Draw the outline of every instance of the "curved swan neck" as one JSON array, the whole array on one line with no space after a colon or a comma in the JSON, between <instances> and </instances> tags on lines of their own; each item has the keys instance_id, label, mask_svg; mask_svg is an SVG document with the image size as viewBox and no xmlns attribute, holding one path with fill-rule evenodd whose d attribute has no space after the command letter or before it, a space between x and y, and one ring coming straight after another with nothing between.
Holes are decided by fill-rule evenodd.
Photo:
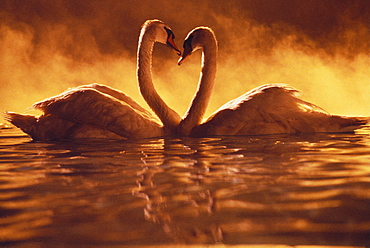
<instances>
[{"instance_id":1,"label":"curved swan neck","mask_svg":"<svg viewBox=\"0 0 370 248\"><path fill-rule=\"evenodd\" d=\"M152 81L152 73L151 69L152 65L152 57L153 49L155 41L155 31L152 29L146 29L141 32L139 40L138 49L137 72L138 80L140 91L142 95L148 104L161 120L163 124L165 129L172 133L175 132L176 129L182 118L173 110L166 105L166 104L157 93Z\"/></svg>"},{"instance_id":2,"label":"curved swan neck","mask_svg":"<svg viewBox=\"0 0 370 248\"><path fill-rule=\"evenodd\" d=\"M179 133L183 135L189 135L193 128L201 123L204 115L209 103L215 80L217 67L217 41L212 32L211 35L205 36L203 37L201 47L203 48L202 55L202 64L199 82L197 91L193 100L190 107L186 113L183 120L180 124L179 129Z\"/></svg>"}]
</instances>

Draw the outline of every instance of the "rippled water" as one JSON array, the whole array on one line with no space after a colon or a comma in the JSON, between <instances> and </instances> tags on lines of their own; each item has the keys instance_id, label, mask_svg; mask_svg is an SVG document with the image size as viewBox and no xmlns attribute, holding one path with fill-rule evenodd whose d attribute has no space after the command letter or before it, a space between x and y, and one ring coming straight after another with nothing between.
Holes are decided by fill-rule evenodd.
<instances>
[{"instance_id":1,"label":"rippled water","mask_svg":"<svg viewBox=\"0 0 370 248\"><path fill-rule=\"evenodd\" d=\"M370 130L365 130L357 134L322 134L302 136L277 135L246 137L222 137L198 139L148 139L128 142L118 141L90 141L42 143L33 142L16 129L2 128L0 134L0 245L15 246L50 247L73 246L96 246L190 244L277 244L300 245L350 245L361 246L370 245Z\"/></svg>"}]
</instances>

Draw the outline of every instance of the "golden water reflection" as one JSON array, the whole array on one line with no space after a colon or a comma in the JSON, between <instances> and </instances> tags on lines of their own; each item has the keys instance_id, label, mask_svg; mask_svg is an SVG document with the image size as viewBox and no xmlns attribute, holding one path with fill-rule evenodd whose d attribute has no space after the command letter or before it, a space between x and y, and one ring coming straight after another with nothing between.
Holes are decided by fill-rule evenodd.
<instances>
[{"instance_id":1,"label":"golden water reflection","mask_svg":"<svg viewBox=\"0 0 370 248\"><path fill-rule=\"evenodd\" d=\"M26 139L2 130L0 141L1 162L0 169L0 206L1 244L76 245L113 245L216 244L354 245L367 245L370 232L370 172L368 168L370 157L370 140L367 134L351 134L302 136L222 137L202 139L151 139L132 142L112 141L88 141L48 143L31 143Z\"/></svg>"},{"instance_id":2,"label":"golden water reflection","mask_svg":"<svg viewBox=\"0 0 370 248\"><path fill-rule=\"evenodd\" d=\"M190 146L194 160L185 165L193 169L174 173L178 165L170 160L163 160L162 167L153 169L149 168L141 173L142 181L139 181L139 190L133 194L146 199L145 216L147 220L162 225L164 231L178 242L202 243L221 242L231 237L236 242L243 242L246 234L256 236L267 233L263 240L268 243L273 242L277 236L291 235L295 236L299 233L307 233L314 236L323 233L336 235L351 232L370 232L370 221L358 222L364 213L354 214L349 220L337 215L341 210L355 207L346 203L345 196L357 196L356 192L369 192L369 184L362 184L361 175L368 179L369 174L357 169L355 165L345 162L334 164L330 161L342 160L334 155L338 153L338 148L332 148L334 141L330 141L326 144L318 139L319 144L314 147L312 142L298 142L294 143L277 141L272 145L282 144L282 149L275 149L270 143L258 145L258 153L225 145L213 145L214 140L209 143L201 140L190 144L183 140L185 148ZM172 178L180 188L165 187L156 183L169 171L162 168L170 166ZM315 155L308 156L303 152L308 147L311 152L313 146L317 153L326 156L331 152L333 157L329 162ZM354 146L352 141L345 140L334 145L345 148L362 147L362 145ZM317 161L300 159L301 152L306 158L317 157ZM255 156L272 147L267 156ZM361 181L342 189L348 182ZM316 163L324 169L311 168ZM328 173L324 171L332 166ZM252 143L253 139L244 140ZM289 155L296 153L296 158ZM352 170L345 169L352 166Z\"/></svg>"}]
</instances>

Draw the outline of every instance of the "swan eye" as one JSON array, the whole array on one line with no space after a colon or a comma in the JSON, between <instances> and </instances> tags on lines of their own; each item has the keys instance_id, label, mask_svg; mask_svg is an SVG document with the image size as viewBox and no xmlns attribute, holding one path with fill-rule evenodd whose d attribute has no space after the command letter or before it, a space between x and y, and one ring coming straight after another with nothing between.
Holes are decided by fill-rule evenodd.
<instances>
[{"instance_id":1,"label":"swan eye","mask_svg":"<svg viewBox=\"0 0 370 248\"><path fill-rule=\"evenodd\" d=\"M187 49L191 51L193 50L192 47L192 42L193 36L190 36L184 41L183 46L184 50L188 50Z\"/></svg>"},{"instance_id":2,"label":"swan eye","mask_svg":"<svg viewBox=\"0 0 370 248\"><path fill-rule=\"evenodd\" d=\"M168 28L166 27L163 28L166 30L168 37L167 35L167 40L166 44L170 47L176 51L179 56L181 55L181 52L176 45L174 41L175 37L174 33Z\"/></svg>"},{"instance_id":3,"label":"swan eye","mask_svg":"<svg viewBox=\"0 0 370 248\"><path fill-rule=\"evenodd\" d=\"M175 35L174 34L169 28L165 27L163 28L166 30L168 37L172 37L172 39L175 39Z\"/></svg>"}]
</instances>

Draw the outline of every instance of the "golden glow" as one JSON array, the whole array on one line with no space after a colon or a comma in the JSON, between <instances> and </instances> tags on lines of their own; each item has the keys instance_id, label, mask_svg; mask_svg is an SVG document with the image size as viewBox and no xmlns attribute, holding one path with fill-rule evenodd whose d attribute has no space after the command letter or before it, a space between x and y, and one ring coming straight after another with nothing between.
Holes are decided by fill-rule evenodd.
<instances>
[{"instance_id":1,"label":"golden glow","mask_svg":"<svg viewBox=\"0 0 370 248\"><path fill-rule=\"evenodd\" d=\"M370 38L369 27L362 22L359 16L356 21L350 21L350 16L341 16L337 25L342 24L336 33L331 32L319 39L313 33L318 28L327 31L329 27L315 27L317 16L310 16L308 11L304 12L301 20L292 19L281 21L285 13L275 13L271 16L260 16L262 7L237 1L225 7L226 11L220 12L219 8L207 2L197 3L198 7L163 0L148 2L147 8L142 8L140 13L126 14L134 10L125 5L124 1L119 4L104 4L104 9L98 2L85 5L68 5L68 1L63 1L54 8L63 8L65 12L57 10L58 17L53 17L53 11L37 12L45 8L52 8L42 4L37 8L27 8L27 16L22 19L23 11L12 13L10 7L4 11L9 20L0 25L0 74L1 96L0 112L15 111L23 112L35 102L59 93L70 87L94 82L105 84L124 91L142 105L146 106L137 88L136 75L136 47L140 26L145 20L155 17L165 21L172 29L176 36L175 41L180 48L188 31L196 26L205 25L213 28L219 41L220 52L216 83L207 116L228 101L259 85L269 83L286 83L302 91L304 99L313 103L334 114L370 116L370 59L368 42ZM169 105L182 115L186 111L195 91L200 69L200 54L195 54L179 67L177 63L178 57L165 47L155 46L153 71L156 87L160 94ZM335 13L329 13L326 17L335 19ZM305 21L312 24L300 29ZM273 3L270 12L276 11ZM207 13L198 13L206 8ZM313 6L304 6L309 10ZM330 10L330 6L324 8Z\"/></svg>"}]
</instances>

